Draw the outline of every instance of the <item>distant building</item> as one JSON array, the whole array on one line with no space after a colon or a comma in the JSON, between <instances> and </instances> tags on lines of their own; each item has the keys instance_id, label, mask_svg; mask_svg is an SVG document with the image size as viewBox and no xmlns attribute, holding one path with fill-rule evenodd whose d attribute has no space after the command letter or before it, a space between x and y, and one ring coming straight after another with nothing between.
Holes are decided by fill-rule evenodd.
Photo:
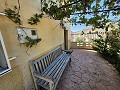
<instances>
[{"instance_id":1,"label":"distant building","mask_svg":"<svg viewBox=\"0 0 120 90\"><path fill-rule=\"evenodd\" d=\"M100 29L96 28L95 30L92 30L92 27L87 27L85 28L80 30L76 32L71 32L71 42L76 42L76 38L79 38L83 40L83 42L90 42L93 40L91 39L96 39L101 37L105 38L106 37L105 30L106 29L98 28ZM118 22L120 21L116 20L114 21L112 21L107 24L111 24L110 23L115 27L118 27ZM108 29L111 30L111 28Z\"/></svg>"},{"instance_id":2,"label":"distant building","mask_svg":"<svg viewBox=\"0 0 120 90\"><path fill-rule=\"evenodd\" d=\"M76 32L71 32L71 42L77 42L74 40L77 40L75 39L79 37L80 38L85 42L91 42L92 39L100 38L100 36L105 37L105 30L103 29L97 29L93 31L91 27L87 28L86 28Z\"/></svg>"}]
</instances>

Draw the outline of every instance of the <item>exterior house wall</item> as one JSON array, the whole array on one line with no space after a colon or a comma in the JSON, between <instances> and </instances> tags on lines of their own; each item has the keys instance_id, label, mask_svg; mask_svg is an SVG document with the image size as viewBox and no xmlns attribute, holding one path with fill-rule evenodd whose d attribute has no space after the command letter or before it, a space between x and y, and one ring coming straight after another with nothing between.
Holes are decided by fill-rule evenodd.
<instances>
[{"instance_id":1,"label":"exterior house wall","mask_svg":"<svg viewBox=\"0 0 120 90\"><path fill-rule=\"evenodd\" d=\"M59 21L51 19L48 17L39 20L41 21L36 25L32 25L28 24L28 19L37 13L40 13L40 9L41 5L40 4L40 0L20 0L20 4L21 6L20 11L21 19L23 24L22 27L31 28L35 28L37 29L37 33L39 38L42 38L42 42L41 40L36 46L34 46L28 50L28 48L24 45L19 43L17 31L16 29L18 26L5 16L0 15L0 30L2 34L5 44L7 51L9 57L15 56L18 57L14 60L10 61L10 63L12 67L12 71L0 77L0 90L34 90L34 86L33 82L29 68L28 61L31 60L32 60L40 56L54 48L58 46L58 45L62 45L63 48L64 46L64 30L62 30L60 26L56 27L53 31L53 29L59 22ZM8 5L7 4L8 9L9 7L13 9L15 7L13 6L18 6L17 0L7 0L6 2ZM0 0L0 12L3 12L4 8L5 10L5 0Z\"/></svg>"},{"instance_id":2,"label":"exterior house wall","mask_svg":"<svg viewBox=\"0 0 120 90\"><path fill-rule=\"evenodd\" d=\"M87 27L83 29L76 32L71 32L71 42L77 42L75 41L77 37L82 38L84 39L82 40L87 40L88 39L87 43L88 41L92 41L89 39L96 39L101 38L97 35L103 36L101 37L105 38L106 37L105 30L106 29L98 28L100 29L97 28L93 31L91 27ZM109 22L105 25L109 25L111 23L114 27L114 28L118 28L119 24L118 26L119 22L119 20L113 20ZM109 33L113 28L110 27L108 29ZM98 34L99 35L96 34L90 34L90 32L93 33L98 32ZM80 35L82 34L82 30L85 34L84 35Z\"/></svg>"}]
</instances>

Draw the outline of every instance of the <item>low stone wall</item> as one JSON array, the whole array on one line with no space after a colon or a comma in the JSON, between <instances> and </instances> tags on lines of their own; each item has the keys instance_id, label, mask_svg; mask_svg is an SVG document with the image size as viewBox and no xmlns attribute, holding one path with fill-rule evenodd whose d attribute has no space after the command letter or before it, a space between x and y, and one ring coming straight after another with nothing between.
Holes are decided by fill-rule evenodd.
<instances>
[{"instance_id":1,"label":"low stone wall","mask_svg":"<svg viewBox=\"0 0 120 90\"><path fill-rule=\"evenodd\" d=\"M94 49L92 47L92 43L90 42L85 42L79 43L75 42L71 42L71 48L74 49Z\"/></svg>"}]
</instances>

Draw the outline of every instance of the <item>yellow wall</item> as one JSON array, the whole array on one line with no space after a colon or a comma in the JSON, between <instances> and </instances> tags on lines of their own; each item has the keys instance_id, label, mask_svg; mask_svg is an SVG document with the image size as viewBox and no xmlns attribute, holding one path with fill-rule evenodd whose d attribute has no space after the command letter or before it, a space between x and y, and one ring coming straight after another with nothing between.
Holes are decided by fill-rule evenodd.
<instances>
[{"instance_id":1,"label":"yellow wall","mask_svg":"<svg viewBox=\"0 0 120 90\"><path fill-rule=\"evenodd\" d=\"M15 56L18 57L14 60L10 61L12 67L12 71L8 73L1 77L0 78L0 90L32 90L34 87L29 68L28 61L39 56L52 49L61 44L64 48L64 30L61 29L59 25L55 30L51 30L60 22L49 18L49 17L41 19L38 25L30 25L27 23L29 18L35 14L36 13L40 13L40 0L20 0L21 8L20 12L21 18L21 19L23 22L23 23L22 27L35 28L37 29L38 37L43 39L42 40L42 41L38 43L38 45L31 48L31 50L30 48L26 54L27 48L22 44L20 45L19 41L17 37L18 37L16 28L18 26L5 16L1 16L0 14L0 30L2 33L5 44L7 51L9 57ZM5 8L5 1L7 1L8 6L7 7L13 8L14 6L18 6L17 1L17 0L0 0L0 13L1 11L2 13ZM31 55L28 55L29 54Z\"/></svg>"}]
</instances>

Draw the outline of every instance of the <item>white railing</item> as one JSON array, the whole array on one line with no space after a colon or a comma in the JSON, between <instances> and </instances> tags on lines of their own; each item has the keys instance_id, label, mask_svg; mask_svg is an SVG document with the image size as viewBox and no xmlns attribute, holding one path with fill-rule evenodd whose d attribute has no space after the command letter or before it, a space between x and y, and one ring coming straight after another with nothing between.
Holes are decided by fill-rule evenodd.
<instances>
[{"instance_id":1,"label":"white railing","mask_svg":"<svg viewBox=\"0 0 120 90\"><path fill-rule=\"evenodd\" d=\"M100 32L102 33L99 33L99 35L95 33L96 34L90 34L88 33L83 35L79 34L71 34L71 42L76 42L76 38L80 38L83 42L90 42L95 39L99 39L101 37L105 38L106 36L104 32Z\"/></svg>"},{"instance_id":2,"label":"white railing","mask_svg":"<svg viewBox=\"0 0 120 90\"><path fill-rule=\"evenodd\" d=\"M92 49L92 43L90 42L83 42L79 43L75 42L71 42L71 48L82 49Z\"/></svg>"}]
</instances>

